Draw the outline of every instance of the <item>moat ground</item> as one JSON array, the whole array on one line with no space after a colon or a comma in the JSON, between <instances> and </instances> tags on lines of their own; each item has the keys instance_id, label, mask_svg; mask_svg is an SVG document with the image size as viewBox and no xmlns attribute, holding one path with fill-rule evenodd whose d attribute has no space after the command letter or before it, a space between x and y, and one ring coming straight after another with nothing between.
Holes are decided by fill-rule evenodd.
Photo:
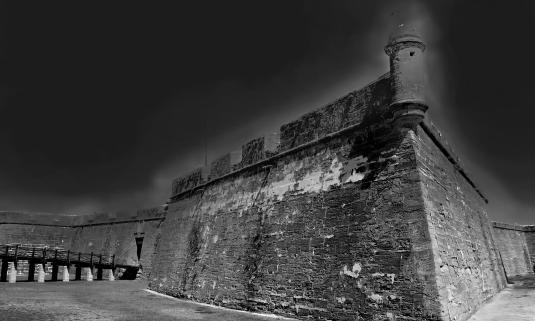
<instances>
[{"instance_id":1,"label":"moat ground","mask_svg":"<svg viewBox=\"0 0 535 321\"><path fill-rule=\"evenodd\" d=\"M468 321L535 321L535 276L526 276L524 277L518 277L509 279L515 284L509 286L503 290L493 298L473 315Z\"/></svg>"},{"instance_id":2,"label":"moat ground","mask_svg":"<svg viewBox=\"0 0 535 321\"><path fill-rule=\"evenodd\" d=\"M185 321L194 320L243 321L278 320L276 318L210 307L182 300L171 299L144 291L147 284L141 281L91 282L47 282L43 284L21 282L14 284L0 283L0 320L37 320L41 321L72 320L141 320L145 321L154 320L181 320ZM535 277L525 277L512 280L516 283L505 289L478 311L469 321L535 321Z\"/></svg>"},{"instance_id":3,"label":"moat ground","mask_svg":"<svg viewBox=\"0 0 535 321\"><path fill-rule=\"evenodd\" d=\"M174 320L187 321L191 320L222 321L243 321L282 320L277 318L230 310L210 307L186 301L167 298L145 291L146 283L141 281L97 281L93 282L78 281L69 283L57 282L47 282L43 284L24 282L14 284L0 283L0 320L48 321L87 320L106 320L121 321L134 320L145 321L156 320L161 321Z\"/></svg>"}]
</instances>

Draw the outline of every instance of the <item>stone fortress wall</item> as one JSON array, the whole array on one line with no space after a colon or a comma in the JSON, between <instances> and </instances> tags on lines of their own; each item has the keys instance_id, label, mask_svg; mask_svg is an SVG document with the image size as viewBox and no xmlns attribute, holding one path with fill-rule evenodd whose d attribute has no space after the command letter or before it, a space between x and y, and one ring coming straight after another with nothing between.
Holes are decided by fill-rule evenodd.
<instances>
[{"instance_id":1,"label":"stone fortress wall","mask_svg":"<svg viewBox=\"0 0 535 321\"><path fill-rule=\"evenodd\" d=\"M531 273L535 254L535 227L516 227L489 221L485 209L487 200L464 170L458 158L426 114L422 58L426 46L412 30L402 27L390 39L385 51L390 57L390 72L368 85L281 127L279 132L252 140L239 150L217 158L208 168L200 168L173 181L168 208L140 211L134 214L78 216L53 216L0 212L0 243L43 243L77 251L115 254L126 264L137 264L135 237L144 236L141 261L151 289L174 296L239 309L262 311L304 319L335 320L466 320L486 301L506 286L507 276Z\"/></svg>"},{"instance_id":2,"label":"stone fortress wall","mask_svg":"<svg viewBox=\"0 0 535 321\"><path fill-rule=\"evenodd\" d=\"M414 134L409 131L393 131L386 127L370 133L370 124L377 124L385 107L389 102L389 78L384 77L362 90L352 93L327 107L281 127L280 143L276 148L264 149L265 137L243 145L241 162L220 166L219 160L213 163L210 170L199 170L174 182L173 189L174 195L161 230L161 238L156 249L150 288L178 297L184 297L234 308L264 311L293 316L342 320L359 316L364 320L400 315L424 319L437 317L439 308L430 297L437 297L436 288L426 281L434 272L426 262L433 262L431 250L427 245L427 231L413 146Z\"/></svg>"},{"instance_id":3,"label":"stone fortress wall","mask_svg":"<svg viewBox=\"0 0 535 321\"><path fill-rule=\"evenodd\" d=\"M421 59L425 46L419 37L404 28L392 36L386 49L392 70L369 85L281 127L278 133L252 140L236 152L230 153L214 161L209 168L200 168L174 181L167 217L161 227L161 239L157 244L149 286L154 290L175 296L240 309L263 311L305 319L330 320L467 320L484 302L506 286L506 275L485 209L486 199L464 170L451 148L426 115Z\"/></svg>"}]
</instances>

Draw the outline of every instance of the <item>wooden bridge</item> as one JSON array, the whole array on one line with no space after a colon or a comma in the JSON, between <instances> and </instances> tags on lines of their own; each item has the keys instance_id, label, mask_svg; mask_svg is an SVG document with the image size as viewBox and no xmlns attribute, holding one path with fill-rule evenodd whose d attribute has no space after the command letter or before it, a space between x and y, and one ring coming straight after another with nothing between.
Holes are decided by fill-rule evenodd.
<instances>
[{"instance_id":1,"label":"wooden bridge","mask_svg":"<svg viewBox=\"0 0 535 321\"><path fill-rule=\"evenodd\" d=\"M132 266L115 264L115 255L105 255L91 252L91 253L74 252L59 248L52 248L41 245L7 244L0 246L0 258L2 262L0 274L0 281L4 282L8 280L9 273L9 282L16 282L17 270L19 266L19 261L27 261L29 266L28 273L28 281L34 281L36 264L39 266L38 274L38 282L44 282L45 270L46 263L51 263L52 267L52 281L58 281L59 266L63 266L63 281L69 281L69 268L72 266L76 267L75 277L74 280L82 280L82 270L85 269L86 280L93 281L93 270L97 268L97 280L102 280L104 269L108 272L107 279L114 280L113 272L117 267L132 268Z\"/></svg>"}]
</instances>

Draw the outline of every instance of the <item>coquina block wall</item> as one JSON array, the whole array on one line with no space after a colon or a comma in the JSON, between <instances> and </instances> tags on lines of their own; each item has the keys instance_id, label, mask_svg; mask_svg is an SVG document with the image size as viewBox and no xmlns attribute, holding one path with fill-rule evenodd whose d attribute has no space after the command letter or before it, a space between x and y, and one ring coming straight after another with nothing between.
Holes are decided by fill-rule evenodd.
<instances>
[{"instance_id":1,"label":"coquina block wall","mask_svg":"<svg viewBox=\"0 0 535 321\"><path fill-rule=\"evenodd\" d=\"M425 47L420 38L403 28L393 35L385 51L390 55L391 72L367 86L281 127L280 132L250 141L242 149L215 160L209 168L201 168L174 181L166 220L162 223L160 240L157 244L149 287L159 292L238 309L264 311L306 319L329 320L466 320L485 301L505 286L505 276L485 209L486 199L463 170L456 157L433 125L425 117L426 106L421 78L421 57Z\"/></svg>"},{"instance_id":2,"label":"coquina block wall","mask_svg":"<svg viewBox=\"0 0 535 321\"><path fill-rule=\"evenodd\" d=\"M74 215L45 215L37 213L5 212L0 212L0 244L9 244L13 243L43 245L62 248L77 252L88 253L92 252L105 255L116 255L116 263L136 266L140 263L142 267L144 276L150 274L153 253L156 241L159 235L159 227L165 218L165 210L161 208L152 208L138 211L134 213L98 214L78 216ZM143 237L143 243L139 262L137 257L136 237Z\"/></svg>"},{"instance_id":3,"label":"coquina block wall","mask_svg":"<svg viewBox=\"0 0 535 321\"><path fill-rule=\"evenodd\" d=\"M535 260L535 226L527 226L515 225L503 223L493 222L493 234L499 249L504 266L507 275L512 277L520 275L534 274Z\"/></svg>"},{"instance_id":4,"label":"coquina block wall","mask_svg":"<svg viewBox=\"0 0 535 321\"><path fill-rule=\"evenodd\" d=\"M75 217L66 215L53 215L47 214L0 211L0 244L22 243L23 244L41 244L53 247L66 247L70 245L74 232L72 228L75 221Z\"/></svg>"},{"instance_id":5,"label":"coquina block wall","mask_svg":"<svg viewBox=\"0 0 535 321\"><path fill-rule=\"evenodd\" d=\"M486 200L463 170L450 148L445 142L437 144L438 139L442 136L431 123L423 122L414 144L427 223L430 235L429 244L433 250L435 274L434 282L439 292L439 301L441 305L441 313L443 320L465 320L479 308L485 301L489 299L505 286L506 280L496 241L493 237L491 225L485 209Z\"/></svg>"}]
</instances>

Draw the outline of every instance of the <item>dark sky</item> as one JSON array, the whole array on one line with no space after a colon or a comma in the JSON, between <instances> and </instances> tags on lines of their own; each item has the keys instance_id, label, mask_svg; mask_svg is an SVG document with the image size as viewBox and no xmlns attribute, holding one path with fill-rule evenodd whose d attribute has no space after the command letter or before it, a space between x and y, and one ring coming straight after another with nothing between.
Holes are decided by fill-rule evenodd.
<instances>
[{"instance_id":1,"label":"dark sky","mask_svg":"<svg viewBox=\"0 0 535 321\"><path fill-rule=\"evenodd\" d=\"M412 21L421 27L428 44L427 61L430 86L430 112L463 161L467 170L490 199L489 214L493 219L514 223L535 224L535 134L534 115L535 71L533 33L535 29L535 4L531 1L286 1L223 1L162 4L123 2L2 2L0 52L0 209L78 213L119 210L159 205L167 199L173 178L203 163L206 139L209 160L231 150L238 149L244 143L364 85L388 71L388 60L383 51L390 30L398 23Z\"/></svg>"}]
</instances>

